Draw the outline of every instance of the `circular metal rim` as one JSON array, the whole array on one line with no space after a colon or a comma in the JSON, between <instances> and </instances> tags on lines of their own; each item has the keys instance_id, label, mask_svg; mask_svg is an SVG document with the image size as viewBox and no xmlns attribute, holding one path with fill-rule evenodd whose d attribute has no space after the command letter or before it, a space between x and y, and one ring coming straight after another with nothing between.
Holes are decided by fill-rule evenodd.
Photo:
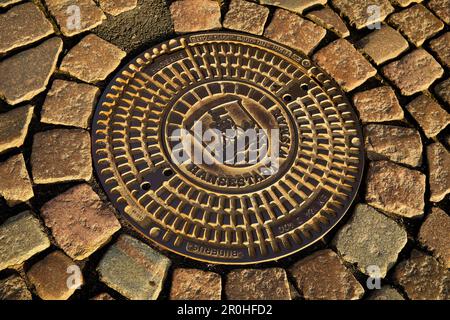
<instances>
[{"instance_id":1,"label":"circular metal rim","mask_svg":"<svg viewBox=\"0 0 450 320\"><path fill-rule=\"evenodd\" d=\"M176 250L154 240L145 233L136 222L129 218L128 214L115 206L113 197L103 178L99 174L98 156L94 153L95 147L95 142L97 135L94 131L95 124L98 120L99 115L96 110L105 102L108 90L115 81L116 77L129 67L129 65L141 57L147 52L171 41L191 36L230 34L252 38L270 43L294 53L304 59L311 60L308 56L299 51L287 46L264 37L236 31L220 30L214 30L184 34L165 40L146 49L123 64L123 66L115 72L103 91L95 107L93 116L91 122L91 154L93 159L95 175L107 197L116 211L132 226L134 231L141 235L148 243L152 244L156 247L177 255L207 264L236 266L253 265L277 261L286 258L302 251L320 241L333 231L337 231L336 227L348 213L350 209L354 204L356 198L360 190L365 171L365 162L366 164L364 145L364 141L361 140L362 147L360 149L358 169L360 173L352 191L340 214L333 224L329 226L327 230L315 237L316 231L313 231L313 240L308 242L294 250L266 259L255 259L252 261L240 261L236 262L228 261L217 261L201 258L201 256L191 255ZM318 69L326 75L328 79L342 95L343 101L350 106L350 110L352 114L358 121L356 128L359 137L363 139L363 133L361 121L354 107L339 84L326 72L316 64L312 64Z\"/></svg>"}]
</instances>

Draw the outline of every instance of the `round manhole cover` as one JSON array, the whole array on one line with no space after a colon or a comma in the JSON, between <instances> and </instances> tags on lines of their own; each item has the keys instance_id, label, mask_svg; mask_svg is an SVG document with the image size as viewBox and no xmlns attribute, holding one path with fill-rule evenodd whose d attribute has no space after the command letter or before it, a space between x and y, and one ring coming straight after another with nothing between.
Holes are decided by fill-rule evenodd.
<instances>
[{"instance_id":1,"label":"round manhole cover","mask_svg":"<svg viewBox=\"0 0 450 320\"><path fill-rule=\"evenodd\" d=\"M277 259L295 252L315 242L333 228L346 212L357 193L363 171L362 133L356 114L336 84L306 57L285 47L262 38L235 33L209 32L178 37L148 50L133 60L119 72L106 89L98 105L93 122L93 155L98 176L112 203L137 230L162 247L191 258L214 263L233 264L254 263Z\"/></svg>"}]
</instances>

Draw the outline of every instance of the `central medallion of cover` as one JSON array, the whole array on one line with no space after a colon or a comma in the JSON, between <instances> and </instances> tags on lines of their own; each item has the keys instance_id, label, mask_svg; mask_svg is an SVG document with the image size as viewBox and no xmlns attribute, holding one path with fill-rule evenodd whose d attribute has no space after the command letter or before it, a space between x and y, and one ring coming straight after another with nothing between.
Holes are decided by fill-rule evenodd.
<instances>
[{"instance_id":1,"label":"central medallion of cover","mask_svg":"<svg viewBox=\"0 0 450 320\"><path fill-rule=\"evenodd\" d=\"M209 32L183 36L157 46L141 54L122 69L109 84L98 105L93 122L93 156L97 173L103 187L115 207L143 235L162 247L193 259L222 264L247 264L274 260L298 251L320 239L336 225L351 205L360 185L364 164L361 128L356 114L335 82L302 54L263 38L236 33Z\"/></svg>"}]
</instances>

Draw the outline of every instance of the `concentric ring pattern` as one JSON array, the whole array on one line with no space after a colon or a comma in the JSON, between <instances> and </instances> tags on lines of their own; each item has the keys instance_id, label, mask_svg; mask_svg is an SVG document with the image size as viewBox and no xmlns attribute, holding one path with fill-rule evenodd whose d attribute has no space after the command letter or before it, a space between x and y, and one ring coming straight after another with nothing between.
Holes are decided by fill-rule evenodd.
<instances>
[{"instance_id":1,"label":"concentric ring pattern","mask_svg":"<svg viewBox=\"0 0 450 320\"><path fill-rule=\"evenodd\" d=\"M235 33L210 32L183 36L169 41L144 52L123 68L110 83L98 105L93 122L93 155L98 177L113 204L138 231L162 247L197 260L227 264L248 264L278 259L312 244L333 228L349 208L360 185L364 163L361 129L358 118L339 87L306 57L285 47L262 38ZM234 116L243 123L267 130L278 129L278 170L266 175L260 173L265 160L247 165L232 163L197 164L189 158L181 164L175 162L171 156L181 146L173 139L179 129L191 130L194 121L202 121L205 125L226 126L229 120L222 117L222 113Z\"/></svg>"}]
</instances>

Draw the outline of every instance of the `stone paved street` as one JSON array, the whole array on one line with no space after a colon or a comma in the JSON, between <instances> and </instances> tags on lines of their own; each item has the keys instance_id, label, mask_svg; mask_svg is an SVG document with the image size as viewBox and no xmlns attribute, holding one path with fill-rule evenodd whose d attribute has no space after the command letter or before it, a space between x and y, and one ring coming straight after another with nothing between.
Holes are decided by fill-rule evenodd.
<instances>
[{"instance_id":1,"label":"stone paved street","mask_svg":"<svg viewBox=\"0 0 450 320\"><path fill-rule=\"evenodd\" d=\"M450 0L90 0L0 1L0 299L87 300L137 299L154 300L236 300L240 299L323 300L399 300L450 300ZM358 113L363 129L366 158L364 180L354 203L345 218L323 239L305 250L269 264L230 266L207 264L179 256L149 243L113 208L94 173L91 146L93 111L113 74L139 53L161 42L183 34L207 30L229 30L265 37L306 55L339 84ZM79 270L79 286L67 286L68 270ZM375 271L381 282L379 290L367 287ZM374 17L368 7L377 6L381 13Z\"/></svg>"}]
</instances>

